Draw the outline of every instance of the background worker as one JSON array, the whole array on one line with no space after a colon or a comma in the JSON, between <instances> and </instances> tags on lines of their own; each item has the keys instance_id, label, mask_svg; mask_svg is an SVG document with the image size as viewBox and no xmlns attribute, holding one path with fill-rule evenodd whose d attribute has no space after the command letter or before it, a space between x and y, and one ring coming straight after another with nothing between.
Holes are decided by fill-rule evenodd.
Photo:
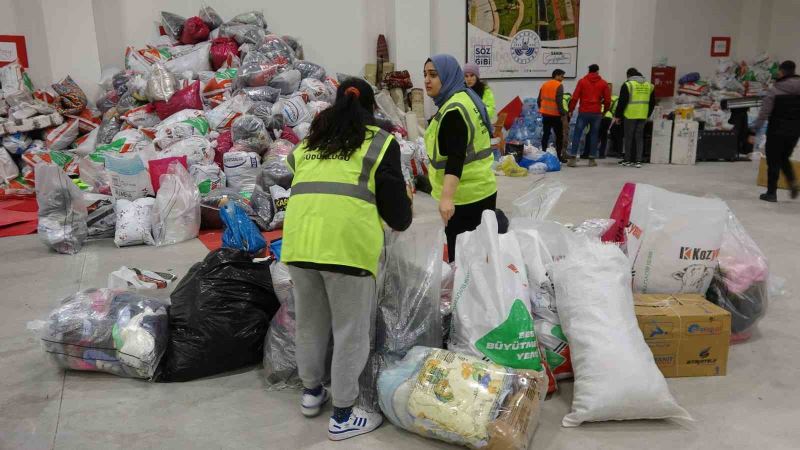
<instances>
[{"instance_id":1,"label":"background worker","mask_svg":"<svg viewBox=\"0 0 800 450\"><path fill-rule=\"evenodd\" d=\"M618 96L612 94L611 101L611 106L609 110L605 111L601 123L598 137L599 142L597 144L598 148L597 153L599 159L605 159L607 152L607 146L609 135L609 130L613 122L613 112L615 109L618 102ZM588 138L585 142L584 149L581 158L589 158L591 154L591 149L589 146Z\"/></svg>"},{"instance_id":2,"label":"background worker","mask_svg":"<svg viewBox=\"0 0 800 450\"><path fill-rule=\"evenodd\" d=\"M562 105L563 109L566 113L561 118L563 130L563 145L564 149L569 148L570 144L570 126L569 104L572 98L572 94L568 92L564 92L563 95ZM565 163L566 161L566 149L564 152L564 159L560 162Z\"/></svg>"},{"instance_id":3,"label":"background worker","mask_svg":"<svg viewBox=\"0 0 800 450\"><path fill-rule=\"evenodd\" d=\"M768 183L767 192L759 196L762 201L777 202L777 188L780 172L783 172L790 186L790 193L792 200L798 197L798 184L790 158L800 136L800 76L796 75L796 64L789 59L780 64L778 74L778 80L763 99L759 114L753 128L758 131L768 119L766 147L766 154L768 170Z\"/></svg>"},{"instance_id":4,"label":"background worker","mask_svg":"<svg viewBox=\"0 0 800 450\"><path fill-rule=\"evenodd\" d=\"M473 63L466 63L463 69L466 85L478 94L485 106L489 120L493 123L496 119L496 113L495 98L493 92L490 88L487 83L480 79L480 73L479 66Z\"/></svg>"},{"instance_id":5,"label":"background worker","mask_svg":"<svg viewBox=\"0 0 800 450\"><path fill-rule=\"evenodd\" d=\"M647 81L637 69L629 68L626 73L627 81L621 86L618 103L614 113L616 123L623 122L623 130L624 156L619 165L641 168L644 145L644 131L647 121L655 107L655 89L653 84Z\"/></svg>"},{"instance_id":6,"label":"background worker","mask_svg":"<svg viewBox=\"0 0 800 450\"><path fill-rule=\"evenodd\" d=\"M328 426L328 439L341 440L372 431L382 423L382 416L353 406L358 394L358 379L367 361L370 349L370 332L376 308L376 277L384 236L382 220L395 230L406 230L411 224L411 202L401 170L400 148L393 136L374 125L375 101L373 91L366 81L351 77L338 88L336 102L313 120L307 138L290 154L287 163L294 174L285 220L281 261L287 264L293 281L296 313L296 357L299 376L304 386L300 411L307 416L316 416L330 396L322 385L326 372L326 357L331 333L334 340L330 374L334 410Z\"/></svg>"},{"instance_id":7,"label":"background worker","mask_svg":"<svg viewBox=\"0 0 800 450\"><path fill-rule=\"evenodd\" d=\"M564 144L563 133L563 119L567 115L564 106L563 81L565 73L562 69L555 69L552 73L551 79L546 82L541 86L537 100L537 105L542 116L543 130L541 145L541 151L547 151L551 131L555 133L556 147L557 156L562 162L566 162L563 156L563 148Z\"/></svg>"},{"instance_id":8,"label":"background worker","mask_svg":"<svg viewBox=\"0 0 800 450\"><path fill-rule=\"evenodd\" d=\"M431 196L439 202L439 212L444 223L448 246L448 256L451 263L455 259L457 235L466 231L472 231L480 224L482 212L487 209L495 210L497 188L495 176L492 170L493 154L491 147L491 124L484 104L475 92L466 86L464 75L458 62L452 55L436 55L427 60L424 66L425 87L427 95L431 97L439 109L430 122L425 135L426 148L430 161L429 175L432 188Z\"/></svg>"},{"instance_id":9,"label":"background worker","mask_svg":"<svg viewBox=\"0 0 800 450\"><path fill-rule=\"evenodd\" d=\"M611 96L608 84L599 74L599 67L596 63L588 67L588 74L581 79L577 84L569 104L569 113L572 114L576 105L580 104L579 113L571 140L569 155L568 166L575 167L579 151L580 139L586 128L590 128L587 136L588 144L591 150L589 158L589 166L596 166L597 150L598 135L603 113L610 109Z\"/></svg>"}]
</instances>

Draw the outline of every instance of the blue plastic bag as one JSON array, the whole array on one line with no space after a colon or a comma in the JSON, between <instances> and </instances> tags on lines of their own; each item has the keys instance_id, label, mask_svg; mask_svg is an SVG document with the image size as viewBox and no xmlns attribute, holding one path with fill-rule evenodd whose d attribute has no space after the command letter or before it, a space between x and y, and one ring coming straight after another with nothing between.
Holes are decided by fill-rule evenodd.
<instances>
[{"instance_id":1,"label":"blue plastic bag","mask_svg":"<svg viewBox=\"0 0 800 450\"><path fill-rule=\"evenodd\" d=\"M547 167L547 171L550 172L560 171L561 167L561 164L557 156L546 152L537 159L532 161L529 165L532 165L536 163L544 163Z\"/></svg>"},{"instance_id":2,"label":"blue plastic bag","mask_svg":"<svg viewBox=\"0 0 800 450\"><path fill-rule=\"evenodd\" d=\"M270 245L270 249L272 253L277 261L280 261L281 256L282 244L282 239L278 239L273 241Z\"/></svg>"},{"instance_id":3,"label":"blue plastic bag","mask_svg":"<svg viewBox=\"0 0 800 450\"><path fill-rule=\"evenodd\" d=\"M264 238L261 234L258 228L243 209L234 202L228 202L224 207L220 208L220 217L225 226L222 238L222 246L226 248L231 248L241 250L253 255L261 253L266 248L267 244Z\"/></svg>"}]
</instances>

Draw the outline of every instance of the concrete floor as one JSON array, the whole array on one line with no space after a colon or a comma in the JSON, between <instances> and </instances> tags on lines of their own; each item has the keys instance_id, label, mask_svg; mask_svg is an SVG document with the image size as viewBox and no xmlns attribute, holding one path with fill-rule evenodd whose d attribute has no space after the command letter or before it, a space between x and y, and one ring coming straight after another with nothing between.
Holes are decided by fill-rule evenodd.
<instances>
[{"instance_id":1,"label":"concrete floor","mask_svg":"<svg viewBox=\"0 0 800 450\"><path fill-rule=\"evenodd\" d=\"M60 299L80 289L105 285L108 272L124 265L160 270L171 269L181 276L207 253L198 240L164 248L140 247L116 249L111 241L89 243L77 256L57 255L47 250L34 235L0 240L0 271L3 281L0 297L0 449L262 448L279 449L310 448L365 448L398 449L451 448L437 441L424 439L387 424L374 433L338 444L326 440L327 415L308 421L299 414L297 392L265 392L259 368L187 383L157 384L100 374L60 371L47 361L35 337L26 328L27 321L44 318ZM569 186L551 217L564 222L607 216L624 181L648 182L675 191L699 195L714 194L726 200L769 258L775 275L785 278L789 295L773 300L755 338L731 349L727 376L668 380L676 399L696 418L696 424L688 428L661 421L587 424L575 429L560 428L561 419L568 411L572 396L572 383L560 382L560 391L547 401L531 449L595 449L646 448L655 449L798 448L800 440L797 417L800 394L800 352L795 331L800 320L800 306L793 301L800 290L798 271L800 202L769 204L756 199L762 188L755 187L756 168L750 163L704 163L695 167L649 166L639 169L618 168L612 159L595 169L581 167L549 175ZM499 178L499 206L510 212L511 201L529 187L530 179ZM420 198L414 211L420 219L433 220L436 207Z\"/></svg>"}]
</instances>

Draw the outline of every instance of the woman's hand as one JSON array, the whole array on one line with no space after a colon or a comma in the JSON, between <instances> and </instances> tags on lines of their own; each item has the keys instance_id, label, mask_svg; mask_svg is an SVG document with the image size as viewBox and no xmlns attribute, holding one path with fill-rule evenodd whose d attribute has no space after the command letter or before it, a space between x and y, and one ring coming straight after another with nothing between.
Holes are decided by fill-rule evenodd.
<instances>
[{"instance_id":1,"label":"woman's hand","mask_svg":"<svg viewBox=\"0 0 800 450\"><path fill-rule=\"evenodd\" d=\"M439 205L439 211L444 224L446 226L455 213L455 206L452 200L447 198L441 198Z\"/></svg>"}]
</instances>

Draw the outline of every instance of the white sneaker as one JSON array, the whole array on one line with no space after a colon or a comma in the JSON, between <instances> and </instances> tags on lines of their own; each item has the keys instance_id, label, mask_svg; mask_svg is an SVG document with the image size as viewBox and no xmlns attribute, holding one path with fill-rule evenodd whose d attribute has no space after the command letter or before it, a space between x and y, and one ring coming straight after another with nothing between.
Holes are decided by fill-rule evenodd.
<instances>
[{"instance_id":1,"label":"white sneaker","mask_svg":"<svg viewBox=\"0 0 800 450\"><path fill-rule=\"evenodd\" d=\"M332 416L329 420L328 438L334 441L338 441L350 438L373 431L381 425L383 421L383 416L379 413L375 413L369 412L357 407L353 407L350 417L346 422L338 423Z\"/></svg>"},{"instance_id":2,"label":"white sneaker","mask_svg":"<svg viewBox=\"0 0 800 450\"><path fill-rule=\"evenodd\" d=\"M306 394L302 394L301 407L301 413L307 417L313 417L319 414L323 405L329 400L330 396L327 390L323 387L321 393L317 396Z\"/></svg>"}]
</instances>

